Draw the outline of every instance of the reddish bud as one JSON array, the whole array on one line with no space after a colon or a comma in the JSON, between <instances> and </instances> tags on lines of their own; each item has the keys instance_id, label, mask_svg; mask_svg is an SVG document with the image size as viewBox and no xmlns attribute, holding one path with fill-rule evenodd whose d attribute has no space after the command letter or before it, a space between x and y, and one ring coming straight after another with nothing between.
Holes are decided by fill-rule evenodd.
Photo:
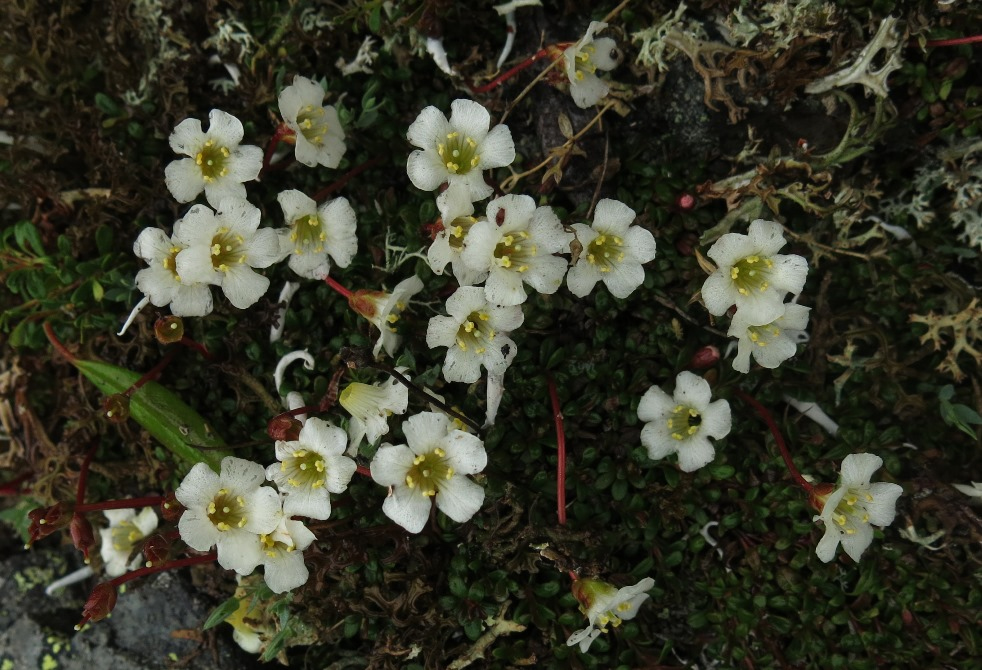
<instances>
[{"instance_id":1,"label":"reddish bud","mask_svg":"<svg viewBox=\"0 0 982 670\"><path fill-rule=\"evenodd\" d=\"M699 238L695 233L687 231L682 233L675 241L675 247L679 254L683 256L690 256L694 255L696 247L698 246Z\"/></svg>"},{"instance_id":2,"label":"reddish bud","mask_svg":"<svg viewBox=\"0 0 982 670\"><path fill-rule=\"evenodd\" d=\"M172 546L172 541L160 533L156 533L148 538L143 545L142 552L147 560L146 567L166 563L169 558L170 551Z\"/></svg>"},{"instance_id":3,"label":"reddish bud","mask_svg":"<svg viewBox=\"0 0 982 670\"><path fill-rule=\"evenodd\" d=\"M278 415L269 421L267 428L267 432L271 439L279 441L295 441L299 439L299 435L302 425L296 418L284 415Z\"/></svg>"},{"instance_id":4,"label":"reddish bud","mask_svg":"<svg viewBox=\"0 0 982 670\"><path fill-rule=\"evenodd\" d=\"M69 525L72 517L68 508L64 503L60 502L50 507L34 509L27 514L30 521L28 547L38 540L43 538Z\"/></svg>"},{"instance_id":5,"label":"reddish bud","mask_svg":"<svg viewBox=\"0 0 982 670\"><path fill-rule=\"evenodd\" d=\"M439 233L445 229L442 218L438 218L435 222L428 224L423 224L422 229L423 235L431 241L435 240Z\"/></svg>"},{"instance_id":6,"label":"reddish bud","mask_svg":"<svg viewBox=\"0 0 982 670\"><path fill-rule=\"evenodd\" d=\"M97 622L107 617L114 608L117 600L117 588L108 582L98 584L94 588L84 606L83 609L81 622L75 626L75 630L79 630L88 622Z\"/></svg>"},{"instance_id":7,"label":"reddish bud","mask_svg":"<svg viewBox=\"0 0 982 670\"><path fill-rule=\"evenodd\" d=\"M171 523L177 522L180 518L185 510L184 506L177 500L174 493L169 493L164 496L165 500L161 505L161 515L166 522Z\"/></svg>"},{"instance_id":8,"label":"reddish bud","mask_svg":"<svg viewBox=\"0 0 982 670\"><path fill-rule=\"evenodd\" d=\"M184 328L182 319L179 316L173 316L161 317L155 323L154 328L155 336L159 342L166 345L178 342L184 337Z\"/></svg>"},{"instance_id":9,"label":"reddish bud","mask_svg":"<svg viewBox=\"0 0 982 670\"><path fill-rule=\"evenodd\" d=\"M817 512L821 513L824 509L825 503L828 498L835 490L835 484L820 483L813 486L812 490L809 494L809 503Z\"/></svg>"},{"instance_id":10,"label":"reddish bud","mask_svg":"<svg viewBox=\"0 0 982 670\"><path fill-rule=\"evenodd\" d=\"M676 208L681 212L690 212L695 208L696 200L692 194L684 192L676 196L675 203Z\"/></svg>"},{"instance_id":11,"label":"reddish bud","mask_svg":"<svg viewBox=\"0 0 982 670\"><path fill-rule=\"evenodd\" d=\"M387 299L389 294L381 291L376 291L360 289L353 292L348 300L350 308L362 316L370 321L375 318L378 312L379 304Z\"/></svg>"},{"instance_id":12,"label":"reddish bud","mask_svg":"<svg viewBox=\"0 0 982 670\"><path fill-rule=\"evenodd\" d=\"M70 534L75 547L82 552L86 563L90 563L89 551L95 544L94 532L91 524L84 515L77 513L72 515L69 527Z\"/></svg>"},{"instance_id":13,"label":"reddish bud","mask_svg":"<svg viewBox=\"0 0 982 670\"><path fill-rule=\"evenodd\" d=\"M103 405L106 418L113 423L121 423L126 421L130 415L129 407L130 403L128 396L121 394L113 394L105 398Z\"/></svg>"},{"instance_id":14,"label":"reddish bud","mask_svg":"<svg viewBox=\"0 0 982 670\"><path fill-rule=\"evenodd\" d=\"M689 367L693 369L700 370L707 369L715 366L718 362L720 358L720 351L716 346L708 345L697 350L690 359L689 363Z\"/></svg>"}]
</instances>

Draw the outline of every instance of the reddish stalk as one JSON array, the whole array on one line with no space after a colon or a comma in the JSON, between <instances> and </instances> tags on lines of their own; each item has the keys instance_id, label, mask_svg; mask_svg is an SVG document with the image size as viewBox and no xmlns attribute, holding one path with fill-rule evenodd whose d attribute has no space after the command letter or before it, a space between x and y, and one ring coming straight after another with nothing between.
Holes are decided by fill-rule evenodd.
<instances>
[{"instance_id":1,"label":"reddish stalk","mask_svg":"<svg viewBox=\"0 0 982 670\"><path fill-rule=\"evenodd\" d=\"M329 275L323 279L327 285L347 299L351 299L353 295L352 291L347 289L331 277Z\"/></svg>"},{"instance_id":2,"label":"reddish stalk","mask_svg":"<svg viewBox=\"0 0 982 670\"><path fill-rule=\"evenodd\" d=\"M177 352L177 349L171 349L157 365L140 378L121 395L130 396L145 384L158 378L165 368L170 364Z\"/></svg>"},{"instance_id":3,"label":"reddish stalk","mask_svg":"<svg viewBox=\"0 0 982 670\"><path fill-rule=\"evenodd\" d=\"M932 40L925 42L924 47L932 47L955 46L982 42L982 35L974 35L974 36L955 38Z\"/></svg>"},{"instance_id":4,"label":"reddish stalk","mask_svg":"<svg viewBox=\"0 0 982 670\"><path fill-rule=\"evenodd\" d=\"M781 433L770 412L754 398L741 390L735 389L736 393L741 399L752 407L765 422L770 430L788 470L795 482L809 494L813 494L814 486L805 480L795 465Z\"/></svg>"},{"instance_id":5,"label":"reddish stalk","mask_svg":"<svg viewBox=\"0 0 982 670\"><path fill-rule=\"evenodd\" d=\"M93 445L87 452L80 467L76 498L76 509L84 505L85 494L87 487L87 481L91 464L97 449L99 445Z\"/></svg>"},{"instance_id":6,"label":"reddish stalk","mask_svg":"<svg viewBox=\"0 0 982 670\"><path fill-rule=\"evenodd\" d=\"M0 485L0 497L5 496L16 496L28 494L32 491L29 489L23 489L19 486L24 482L30 479L34 475L33 471L29 471L11 480Z\"/></svg>"},{"instance_id":7,"label":"reddish stalk","mask_svg":"<svg viewBox=\"0 0 982 670\"><path fill-rule=\"evenodd\" d=\"M210 353L205 346L186 336L183 336L179 342L181 344L196 351L205 358L209 360L214 360L214 355Z\"/></svg>"},{"instance_id":8,"label":"reddish stalk","mask_svg":"<svg viewBox=\"0 0 982 670\"><path fill-rule=\"evenodd\" d=\"M71 363L75 364L77 360L75 356L59 341L54 332L50 322L45 322L43 325L43 329L49 341L58 353Z\"/></svg>"},{"instance_id":9,"label":"reddish stalk","mask_svg":"<svg viewBox=\"0 0 982 670\"><path fill-rule=\"evenodd\" d=\"M361 465L357 465L356 470L360 475L371 477L371 473L370 468Z\"/></svg>"},{"instance_id":10,"label":"reddish stalk","mask_svg":"<svg viewBox=\"0 0 982 670\"><path fill-rule=\"evenodd\" d=\"M313 197L315 201L319 202L332 193L342 188L353 178L366 170L379 164L385 159L386 155L379 155L353 168L334 182L316 193Z\"/></svg>"},{"instance_id":11,"label":"reddish stalk","mask_svg":"<svg viewBox=\"0 0 982 670\"><path fill-rule=\"evenodd\" d=\"M489 92L504 82L530 66L538 60L548 55L552 47L545 47L525 60L480 87L470 87L473 93L477 94Z\"/></svg>"},{"instance_id":12,"label":"reddish stalk","mask_svg":"<svg viewBox=\"0 0 982 670\"><path fill-rule=\"evenodd\" d=\"M566 457L566 447L563 416L554 380L551 375L547 375L548 388L554 416L555 427L557 436L557 453L558 451L556 484L557 496L557 512L559 525L566 525L565 494Z\"/></svg>"},{"instance_id":13,"label":"reddish stalk","mask_svg":"<svg viewBox=\"0 0 982 670\"><path fill-rule=\"evenodd\" d=\"M270 162L280 142L286 137L295 135L294 131L289 128L285 123L280 123L270 140L265 153L262 167L260 174L267 172L270 168Z\"/></svg>"},{"instance_id":14,"label":"reddish stalk","mask_svg":"<svg viewBox=\"0 0 982 670\"><path fill-rule=\"evenodd\" d=\"M108 510L138 508L136 507L156 506L164 503L166 499L164 496L146 496L141 498L114 500L83 504L84 503L78 503L74 511L77 513L83 513Z\"/></svg>"}]
</instances>

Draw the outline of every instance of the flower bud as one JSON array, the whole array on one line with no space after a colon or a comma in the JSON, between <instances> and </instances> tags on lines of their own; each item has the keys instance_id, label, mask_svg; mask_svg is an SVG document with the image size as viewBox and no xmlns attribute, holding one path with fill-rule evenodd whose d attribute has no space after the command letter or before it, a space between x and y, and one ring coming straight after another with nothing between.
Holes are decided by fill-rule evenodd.
<instances>
[{"instance_id":1,"label":"flower bud","mask_svg":"<svg viewBox=\"0 0 982 670\"><path fill-rule=\"evenodd\" d=\"M95 544L94 532L90 522L83 514L76 513L72 515L69 527L70 533L74 546L82 552L86 564L90 563L89 551Z\"/></svg>"},{"instance_id":2,"label":"flower bud","mask_svg":"<svg viewBox=\"0 0 982 670\"><path fill-rule=\"evenodd\" d=\"M174 523L179 520L186 508L176 499L175 493L171 492L165 495L165 500L161 507L161 515L165 522L170 523Z\"/></svg>"},{"instance_id":3,"label":"flower bud","mask_svg":"<svg viewBox=\"0 0 982 670\"><path fill-rule=\"evenodd\" d=\"M150 567L164 563L168 561L172 543L172 541L160 533L155 533L146 540L142 548L142 552L146 559L146 566Z\"/></svg>"},{"instance_id":4,"label":"flower bud","mask_svg":"<svg viewBox=\"0 0 982 670\"><path fill-rule=\"evenodd\" d=\"M99 584L94 588L84 606L82 614L82 621L74 627L79 630L88 622L94 622L99 621L107 617L114 608L117 600L117 589L109 582L105 582Z\"/></svg>"},{"instance_id":5,"label":"flower bud","mask_svg":"<svg viewBox=\"0 0 982 670\"><path fill-rule=\"evenodd\" d=\"M28 548L35 542L69 525L72 517L68 508L64 503L60 502L52 506L45 508L37 508L27 513L30 520Z\"/></svg>"},{"instance_id":6,"label":"flower bud","mask_svg":"<svg viewBox=\"0 0 982 670\"><path fill-rule=\"evenodd\" d=\"M267 428L267 432L271 439L279 441L295 441L299 439L299 435L302 425L296 418L283 415L278 415L269 421Z\"/></svg>"},{"instance_id":7,"label":"flower bud","mask_svg":"<svg viewBox=\"0 0 982 670\"><path fill-rule=\"evenodd\" d=\"M103 406L106 418L113 423L121 423L126 421L130 415L129 407L130 401L128 396L121 394L113 394L105 398Z\"/></svg>"},{"instance_id":8,"label":"flower bud","mask_svg":"<svg viewBox=\"0 0 982 670\"><path fill-rule=\"evenodd\" d=\"M820 483L813 486L809 494L809 504L820 514L824 509L825 503L829 497L835 490L835 484Z\"/></svg>"},{"instance_id":9,"label":"flower bud","mask_svg":"<svg viewBox=\"0 0 982 670\"><path fill-rule=\"evenodd\" d=\"M182 319L179 316L169 316L158 318L154 326L155 336L159 342L166 345L178 342L184 337L184 328Z\"/></svg>"},{"instance_id":10,"label":"flower bud","mask_svg":"<svg viewBox=\"0 0 982 670\"><path fill-rule=\"evenodd\" d=\"M388 299L389 294L382 291L376 291L364 289L360 289L353 292L348 300L350 308L365 318L371 321L375 318L381 305Z\"/></svg>"},{"instance_id":11,"label":"flower bud","mask_svg":"<svg viewBox=\"0 0 982 670\"><path fill-rule=\"evenodd\" d=\"M695 208L696 200L692 194L684 192L676 196L675 203L676 208L681 212L690 212Z\"/></svg>"},{"instance_id":12,"label":"flower bud","mask_svg":"<svg viewBox=\"0 0 982 670\"><path fill-rule=\"evenodd\" d=\"M699 370L711 368L717 364L720 358L720 351L716 346L708 345L697 350L690 359L689 364L689 368Z\"/></svg>"}]
</instances>

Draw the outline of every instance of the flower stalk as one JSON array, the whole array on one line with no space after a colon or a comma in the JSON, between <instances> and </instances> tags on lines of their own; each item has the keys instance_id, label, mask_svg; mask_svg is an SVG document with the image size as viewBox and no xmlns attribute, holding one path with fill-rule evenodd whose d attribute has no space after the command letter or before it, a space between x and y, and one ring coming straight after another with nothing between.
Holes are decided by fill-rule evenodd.
<instances>
[{"instance_id":1,"label":"flower stalk","mask_svg":"<svg viewBox=\"0 0 982 670\"><path fill-rule=\"evenodd\" d=\"M557 493L557 517L560 525L566 525L565 492L566 458L566 447L564 427L564 420L555 383L552 376L548 375L547 380L550 399L552 407L557 439L557 477L556 481Z\"/></svg>"},{"instance_id":2,"label":"flower stalk","mask_svg":"<svg viewBox=\"0 0 982 670\"><path fill-rule=\"evenodd\" d=\"M807 493L811 496L815 487L805 479L795 465L781 433L770 412L752 396L736 388L735 393L745 402L753 408L768 426L789 472L796 483Z\"/></svg>"}]
</instances>

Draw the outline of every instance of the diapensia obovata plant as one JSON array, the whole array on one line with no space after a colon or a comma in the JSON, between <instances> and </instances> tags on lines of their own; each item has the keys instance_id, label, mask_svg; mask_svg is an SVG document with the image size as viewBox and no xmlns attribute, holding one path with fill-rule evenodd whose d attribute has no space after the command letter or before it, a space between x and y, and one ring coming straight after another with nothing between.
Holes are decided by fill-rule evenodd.
<instances>
[{"instance_id":1,"label":"diapensia obovata plant","mask_svg":"<svg viewBox=\"0 0 982 670\"><path fill-rule=\"evenodd\" d=\"M86 503L86 485L93 449L80 468L77 498L31 512L33 541L65 527L86 558L98 544L108 580L94 588L81 623L108 616L122 584L152 572L211 562L243 576L262 568L265 583L277 594L301 588L310 577L303 553L318 541L309 525L331 519L335 500L357 476L378 483L375 499L383 515L410 533L421 533L440 514L461 525L481 514L497 454L484 440L502 405L509 369L522 346L530 294L566 293L578 299L602 290L621 300L645 295L644 279L658 250L640 204L600 197L587 215L564 217L537 193L501 193L494 177L516 160L515 137L479 100L456 99L445 109L426 105L406 128L406 177L416 188L431 193L440 216L425 256L430 272L454 277L453 291L439 296L426 290L428 277L393 273L385 286L354 287L342 278L369 232L358 229L358 208L337 191L368 167L364 163L315 194L291 188L275 194L280 209L269 222L249 199L259 176L292 160L277 158L279 144L292 144L297 165L335 169L345 152L347 133L319 82L297 75L278 97L281 120L265 150L246 144L243 125L232 114L211 109L206 130L199 119L185 119L174 128L169 144L177 155L162 176L175 201L189 206L169 230L149 228L137 235L133 252L148 265L134 279L144 296L122 330L149 304L171 313L154 330L171 348L159 365L142 377L79 360L60 343L55 345L107 394L105 417L118 422L133 417L192 466L180 485L166 495ZM183 433L201 419L154 381L183 345L206 359L211 354L184 335L182 318L208 318L218 299L244 311L270 291L267 269L284 261L302 287L322 281L372 326L372 351L348 350L326 396L289 402L284 413L268 417L269 439L258 445L259 462L231 455L221 443L208 444L203 430ZM830 562L839 546L856 561L873 540L873 527L891 524L900 486L871 480L882 461L873 454L852 454L842 461L839 483L815 483L801 475L770 411L742 389L714 387L716 376L698 374L718 362L712 355L670 380L662 380L637 399L636 414L645 424L636 437L652 460L671 458L684 473L710 464L732 430L736 411L757 414L766 424L794 482L813 505L824 533L815 545L818 559ZM707 274L700 296L708 317L727 319L736 350L732 369L746 374L754 364L771 370L793 356L806 337L809 309L797 302L806 284L809 263L803 256L781 252L786 242L782 224L758 218L714 241L702 262ZM636 616L656 581L650 576L631 584L598 574L569 570L570 588L589 624L565 640L585 653L600 634ZM590 108L610 93L604 75L621 59L613 38L596 36L606 25L594 22L579 40L543 49L579 107ZM484 418L478 421L456 409L457 396L442 397L393 363L405 338L426 343L452 394L484 382ZM557 439L557 523L565 524L566 431L554 382L549 379ZM439 306L424 328L407 330L402 314L422 315L423 301ZM351 368L375 374L372 382L342 379ZM105 514L109 526L95 533L96 511ZM169 423L158 415L176 409L183 419Z\"/></svg>"}]
</instances>

